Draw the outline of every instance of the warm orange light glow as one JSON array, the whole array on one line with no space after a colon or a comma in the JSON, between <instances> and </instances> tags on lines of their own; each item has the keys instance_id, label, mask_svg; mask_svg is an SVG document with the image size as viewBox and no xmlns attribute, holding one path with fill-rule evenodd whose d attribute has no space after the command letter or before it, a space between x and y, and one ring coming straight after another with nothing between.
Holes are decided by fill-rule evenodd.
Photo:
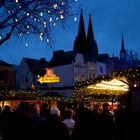
<instances>
[{"instance_id":1,"label":"warm orange light glow","mask_svg":"<svg viewBox=\"0 0 140 140\"><path fill-rule=\"evenodd\" d=\"M114 79L110 81L103 81L100 83L95 85L91 85L87 87L89 88L96 89L111 90L117 90L124 91L128 91L128 85L123 82L116 79Z\"/></svg>"},{"instance_id":2,"label":"warm orange light glow","mask_svg":"<svg viewBox=\"0 0 140 140\"><path fill-rule=\"evenodd\" d=\"M34 90L35 88L35 86L32 82L31 88Z\"/></svg>"}]
</instances>

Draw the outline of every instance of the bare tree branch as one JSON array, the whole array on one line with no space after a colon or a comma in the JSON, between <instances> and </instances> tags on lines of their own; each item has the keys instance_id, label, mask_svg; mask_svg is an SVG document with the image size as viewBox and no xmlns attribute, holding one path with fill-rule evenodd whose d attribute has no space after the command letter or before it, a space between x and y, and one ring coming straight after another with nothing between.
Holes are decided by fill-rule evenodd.
<instances>
[{"instance_id":1,"label":"bare tree branch","mask_svg":"<svg viewBox=\"0 0 140 140\"><path fill-rule=\"evenodd\" d=\"M51 29L56 23L63 23L60 25L64 25L63 24L67 18L67 17L75 15L73 14L75 13L71 13L70 10L74 5L75 0L25 0L18 0L16 3L16 0L0 0L0 13L2 13L2 15L0 15L0 45L1 45L9 39L10 39L11 35L16 35L29 33L35 34L40 36L41 39L49 38Z\"/></svg>"}]
</instances>

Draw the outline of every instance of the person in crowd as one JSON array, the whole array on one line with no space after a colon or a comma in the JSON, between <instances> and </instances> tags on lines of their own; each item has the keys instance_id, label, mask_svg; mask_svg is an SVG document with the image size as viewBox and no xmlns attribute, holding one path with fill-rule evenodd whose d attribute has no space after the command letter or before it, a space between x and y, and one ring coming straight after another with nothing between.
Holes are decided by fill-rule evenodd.
<instances>
[{"instance_id":1,"label":"person in crowd","mask_svg":"<svg viewBox=\"0 0 140 140\"><path fill-rule=\"evenodd\" d=\"M0 105L0 114L2 111L2 107Z\"/></svg>"},{"instance_id":2,"label":"person in crowd","mask_svg":"<svg viewBox=\"0 0 140 140\"><path fill-rule=\"evenodd\" d=\"M50 108L49 103L46 102L42 104L40 108L40 118L41 116L43 120L44 119L49 118L50 114Z\"/></svg>"},{"instance_id":3,"label":"person in crowd","mask_svg":"<svg viewBox=\"0 0 140 140\"><path fill-rule=\"evenodd\" d=\"M73 118L74 112L75 111L71 109L67 109L64 111L64 115L62 116L64 116L64 120L62 121L67 127L69 131L70 137L72 135L73 127L74 129L75 122Z\"/></svg>"},{"instance_id":4,"label":"person in crowd","mask_svg":"<svg viewBox=\"0 0 140 140\"><path fill-rule=\"evenodd\" d=\"M36 121L33 119L32 110L30 104L26 102L21 102L18 106L16 111L14 112L13 113L11 119L7 128L7 130L10 130L3 136L5 136L3 140L37 140L38 138L38 129Z\"/></svg>"},{"instance_id":5,"label":"person in crowd","mask_svg":"<svg viewBox=\"0 0 140 140\"><path fill-rule=\"evenodd\" d=\"M119 104L118 102L117 107L114 111L115 119L115 124L116 128L115 133L115 140L125 140L127 138L128 132L127 130L129 126L127 126L131 123L128 121L128 116L125 108L120 102Z\"/></svg>"},{"instance_id":6,"label":"person in crowd","mask_svg":"<svg viewBox=\"0 0 140 140\"><path fill-rule=\"evenodd\" d=\"M112 140L114 138L115 126L114 117L112 113L111 113L109 109L110 107L110 105L109 104L105 102L102 106L103 110L99 117L99 125L100 131L99 140Z\"/></svg>"},{"instance_id":7,"label":"person in crowd","mask_svg":"<svg viewBox=\"0 0 140 140\"><path fill-rule=\"evenodd\" d=\"M11 107L7 105L5 105L0 115L0 128L2 139L5 140L7 137L7 135L10 131L9 127L10 127L11 118L12 116Z\"/></svg>"},{"instance_id":8,"label":"person in crowd","mask_svg":"<svg viewBox=\"0 0 140 140\"><path fill-rule=\"evenodd\" d=\"M78 110L76 110L75 115L75 123L72 133L72 139L76 140L83 139L87 140L88 139L95 139L95 133L97 133L93 131L96 129L95 122L94 124L95 120L94 119L92 110L89 109L84 103L80 103L79 106Z\"/></svg>"},{"instance_id":9,"label":"person in crowd","mask_svg":"<svg viewBox=\"0 0 140 140\"><path fill-rule=\"evenodd\" d=\"M44 117L43 119L38 112L35 104L31 104L30 107L31 107L33 119L38 123L41 123L39 122L43 121Z\"/></svg>"},{"instance_id":10,"label":"person in crowd","mask_svg":"<svg viewBox=\"0 0 140 140\"><path fill-rule=\"evenodd\" d=\"M69 132L67 127L62 121L60 116L61 116L60 112L58 108L52 108L50 111L50 118L45 120L44 121L42 124L40 131L40 140L54 140L58 139L59 140L59 139L62 140L70 140L70 137Z\"/></svg>"}]
</instances>

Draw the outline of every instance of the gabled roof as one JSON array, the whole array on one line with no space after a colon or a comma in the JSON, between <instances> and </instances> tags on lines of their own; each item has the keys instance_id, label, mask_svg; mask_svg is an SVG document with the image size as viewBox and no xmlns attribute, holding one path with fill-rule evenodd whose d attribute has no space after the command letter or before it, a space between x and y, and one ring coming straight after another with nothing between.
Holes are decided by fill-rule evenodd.
<instances>
[{"instance_id":1,"label":"gabled roof","mask_svg":"<svg viewBox=\"0 0 140 140\"><path fill-rule=\"evenodd\" d=\"M24 58L26 57L23 58L24 60L27 64L31 71L34 73L38 72L39 74L42 70L43 67L44 69L44 70L46 69L44 68L49 66L49 62L44 59L46 58L42 58L39 60L31 58Z\"/></svg>"},{"instance_id":2,"label":"gabled roof","mask_svg":"<svg viewBox=\"0 0 140 140\"><path fill-rule=\"evenodd\" d=\"M58 50L60 51L55 51L53 52L53 56L51 60L50 61L50 66L52 67L64 65L73 63L72 62L72 60L73 62L76 55L77 54L73 51L69 51L65 52L62 50Z\"/></svg>"},{"instance_id":3,"label":"gabled roof","mask_svg":"<svg viewBox=\"0 0 140 140\"><path fill-rule=\"evenodd\" d=\"M0 61L0 66L12 66L12 65L5 62L1 60Z\"/></svg>"},{"instance_id":4,"label":"gabled roof","mask_svg":"<svg viewBox=\"0 0 140 140\"><path fill-rule=\"evenodd\" d=\"M39 60L34 59L30 58L23 58L26 62L29 68L31 69L36 68L37 64L38 66Z\"/></svg>"},{"instance_id":5,"label":"gabled roof","mask_svg":"<svg viewBox=\"0 0 140 140\"><path fill-rule=\"evenodd\" d=\"M99 54L98 57L97 61L102 62L107 62L110 57L108 57L110 56L106 53L102 54Z\"/></svg>"}]
</instances>

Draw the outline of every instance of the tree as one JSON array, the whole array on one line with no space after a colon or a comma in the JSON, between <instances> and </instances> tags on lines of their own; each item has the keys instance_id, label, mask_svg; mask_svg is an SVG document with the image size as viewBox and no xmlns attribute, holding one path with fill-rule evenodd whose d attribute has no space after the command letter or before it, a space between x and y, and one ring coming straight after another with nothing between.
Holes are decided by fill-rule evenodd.
<instances>
[{"instance_id":1,"label":"tree","mask_svg":"<svg viewBox=\"0 0 140 140\"><path fill-rule=\"evenodd\" d=\"M49 42L50 35L50 31L52 27L52 24L54 27L56 23L60 25L60 23L63 24L67 17L72 16L73 14L70 10L77 0L0 0L0 45L1 45L5 42L10 39L12 35L20 36L25 35L29 33L37 35L39 35L40 39Z\"/></svg>"}]
</instances>

